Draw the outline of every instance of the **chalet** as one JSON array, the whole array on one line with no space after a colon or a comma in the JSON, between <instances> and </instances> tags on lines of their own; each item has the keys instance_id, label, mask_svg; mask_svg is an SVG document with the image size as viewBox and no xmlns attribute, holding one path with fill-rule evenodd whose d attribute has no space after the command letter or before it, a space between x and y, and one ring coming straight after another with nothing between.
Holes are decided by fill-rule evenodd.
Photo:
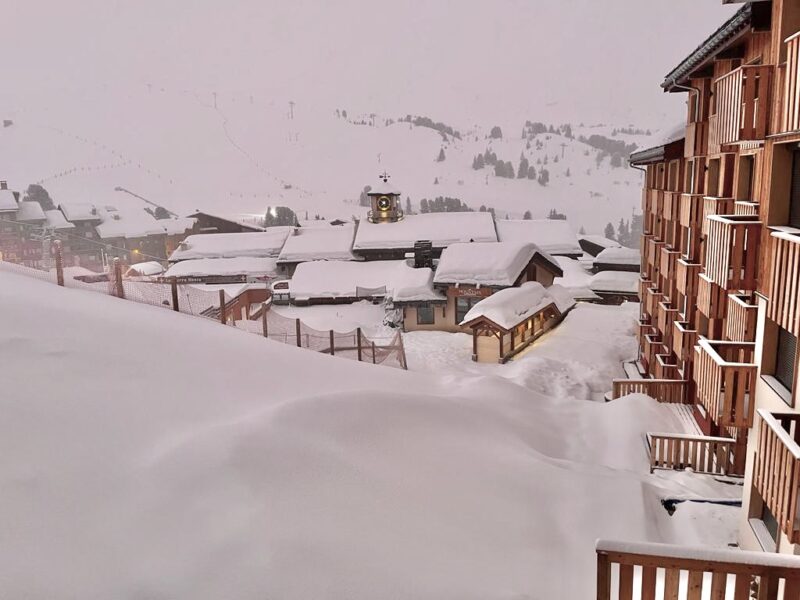
<instances>
[{"instance_id":1,"label":"chalet","mask_svg":"<svg viewBox=\"0 0 800 600\"><path fill-rule=\"evenodd\" d=\"M482 243L458 243L449 246L441 255L433 281L435 289L446 302L439 300L429 302L424 300L395 302L396 307L402 309L405 331L424 330L434 330L456 332L467 331L461 324L467 312L481 300L504 288L518 286L527 281L537 281L544 286L552 285L554 278L564 274L556 261L533 244L505 242L486 242Z\"/></svg>"},{"instance_id":2,"label":"chalet","mask_svg":"<svg viewBox=\"0 0 800 600\"><path fill-rule=\"evenodd\" d=\"M504 242L534 243L543 251L553 256L564 256L572 258L579 258L583 255L583 251L574 232L566 220L543 219L541 220L497 220L496 227L499 241Z\"/></svg>"},{"instance_id":3,"label":"chalet","mask_svg":"<svg viewBox=\"0 0 800 600\"><path fill-rule=\"evenodd\" d=\"M612 248L614 247L603 250L596 256L593 262L593 272L598 273L604 271L622 271L640 273L641 255L638 249L620 247Z\"/></svg>"},{"instance_id":4,"label":"chalet","mask_svg":"<svg viewBox=\"0 0 800 600\"><path fill-rule=\"evenodd\" d=\"M317 221L315 225L310 225L298 227L288 237L277 259L277 263L280 273L287 276L291 276L299 263L317 261L352 261L357 259L352 250L356 226L352 224L345 224L338 226L329 225L326 221Z\"/></svg>"},{"instance_id":5,"label":"chalet","mask_svg":"<svg viewBox=\"0 0 800 600\"><path fill-rule=\"evenodd\" d=\"M82 266L94 271L102 271L104 267L104 253L105 247L94 228L102 222L102 217L97 209L93 204L85 202L64 202L57 205L65 219L74 226L71 234L70 249L76 265Z\"/></svg>"},{"instance_id":6,"label":"chalet","mask_svg":"<svg viewBox=\"0 0 800 600\"><path fill-rule=\"evenodd\" d=\"M188 216L194 220L193 233L199 234L216 233L238 233L263 231L265 228L256 223L255 219L250 218L248 219L233 217L226 217L215 215L200 211L194 213Z\"/></svg>"},{"instance_id":7,"label":"chalet","mask_svg":"<svg viewBox=\"0 0 800 600\"><path fill-rule=\"evenodd\" d=\"M591 256L595 257L604 250L608 248L618 248L622 246L619 243L615 241L599 235L593 235L583 234L578 236L578 243L583 252Z\"/></svg>"},{"instance_id":8,"label":"chalet","mask_svg":"<svg viewBox=\"0 0 800 600\"><path fill-rule=\"evenodd\" d=\"M574 306L575 302L570 293L558 285L545 288L540 282L530 281L518 287L506 288L476 303L466 314L460 324L471 331L473 340L473 360L480 362L497 362L504 363L522 351L544 333L557 325Z\"/></svg>"}]
</instances>

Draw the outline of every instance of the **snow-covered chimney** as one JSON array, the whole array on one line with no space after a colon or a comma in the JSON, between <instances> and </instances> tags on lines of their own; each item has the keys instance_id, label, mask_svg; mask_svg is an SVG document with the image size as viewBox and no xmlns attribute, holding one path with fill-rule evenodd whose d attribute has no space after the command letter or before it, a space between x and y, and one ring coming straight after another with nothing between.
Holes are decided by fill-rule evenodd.
<instances>
[{"instance_id":1,"label":"snow-covered chimney","mask_svg":"<svg viewBox=\"0 0 800 600\"><path fill-rule=\"evenodd\" d=\"M0 190L6 190L8 189L7 185L7 181L3 180L1 181L0 182Z\"/></svg>"}]
</instances>

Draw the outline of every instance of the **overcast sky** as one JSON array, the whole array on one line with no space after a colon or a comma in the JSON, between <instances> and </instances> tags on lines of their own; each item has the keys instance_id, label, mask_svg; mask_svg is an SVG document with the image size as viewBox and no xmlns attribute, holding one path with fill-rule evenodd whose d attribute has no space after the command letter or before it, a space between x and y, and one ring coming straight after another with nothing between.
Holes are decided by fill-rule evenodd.
<instances>
[{"instance_id":1,"label":"overcast sky","mask_svg":"<svg viewBox=\"0 0 800 600\"><path fill-rule=\"evenodd\" d=\"M66 87L166 85L197 89L259 93L389 114L412 112L443 119L484 121L499 113L566 120L610 120L660 125L683 115L682 97L665 97L659 87L662 76L738 7L722 6L720 0L408 0L340 0L333 2L302 0L200 0L120 1L110 0L30 1L0 0L3 34L0 38L0 109L32 95L53 95Z\"/></svg>"}]
</instances>

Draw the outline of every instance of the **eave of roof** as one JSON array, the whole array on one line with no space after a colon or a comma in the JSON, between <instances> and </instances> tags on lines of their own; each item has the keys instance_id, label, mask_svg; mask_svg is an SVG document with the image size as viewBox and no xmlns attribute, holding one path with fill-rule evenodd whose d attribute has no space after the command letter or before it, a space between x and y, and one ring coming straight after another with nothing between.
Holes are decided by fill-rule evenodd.
<instances>
[{"instance_id":1,"label":"eave of roof","mask_svg":"<svg viewBox=\"0 0 800 600\"><path fill-rule=\"evenodd\" d=\"M747 28L751 24L752 16L752 5L747 3L722 25L669 73L665 77L661 87L666 91L673 91L680 88L676 85L686 80L690 74L712 57L734 38Z\"/></svg>"}]
</instances>

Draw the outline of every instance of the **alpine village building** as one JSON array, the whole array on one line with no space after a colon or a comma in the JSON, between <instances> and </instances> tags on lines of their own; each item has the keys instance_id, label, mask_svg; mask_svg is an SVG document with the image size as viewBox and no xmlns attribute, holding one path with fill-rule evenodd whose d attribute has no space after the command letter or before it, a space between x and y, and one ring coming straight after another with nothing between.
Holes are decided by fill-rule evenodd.
<instances>
[{"instance_id":1,"label":"alpine village building","mask_svg":"<svg viewBox=\"0 0 800 600\"><path fill-rule=\"evenodd\" d=\"M800 402L798 398L797 337L800 333L800 3L796 0L763 0L742 3L741 8L667 75L661 85L665 92L687 95L687 123L655 147L633 153L630 163L645 172L642 202L644 217L640 282L641 313L638 326L639 366L645 380L615 380L614 398L637 390L662 401L690 404L703 436L679 436L666 440L649 433L650 468L691 469L703 473L743 476L744 486L738 541L741 549L800 555ZM697 589L710 585L713 598L734 597L731 580L718 579L717 572L737 573L735 598L800 598L800 569L781 558L747 559L744 552L724 554L732 560L701 558L681 549L648 552L646 561L631 561L632 549L598 543L598 598L610 598L609 563L620 564L620 598L624 596L630 564L666 567L668 588L677 585L670 573L679 569L701 571ZM643 597L649 597L650 577L643 572ZM702 571L714 571L713 583L703 583Z\"/></svg>"}]
</instances>

